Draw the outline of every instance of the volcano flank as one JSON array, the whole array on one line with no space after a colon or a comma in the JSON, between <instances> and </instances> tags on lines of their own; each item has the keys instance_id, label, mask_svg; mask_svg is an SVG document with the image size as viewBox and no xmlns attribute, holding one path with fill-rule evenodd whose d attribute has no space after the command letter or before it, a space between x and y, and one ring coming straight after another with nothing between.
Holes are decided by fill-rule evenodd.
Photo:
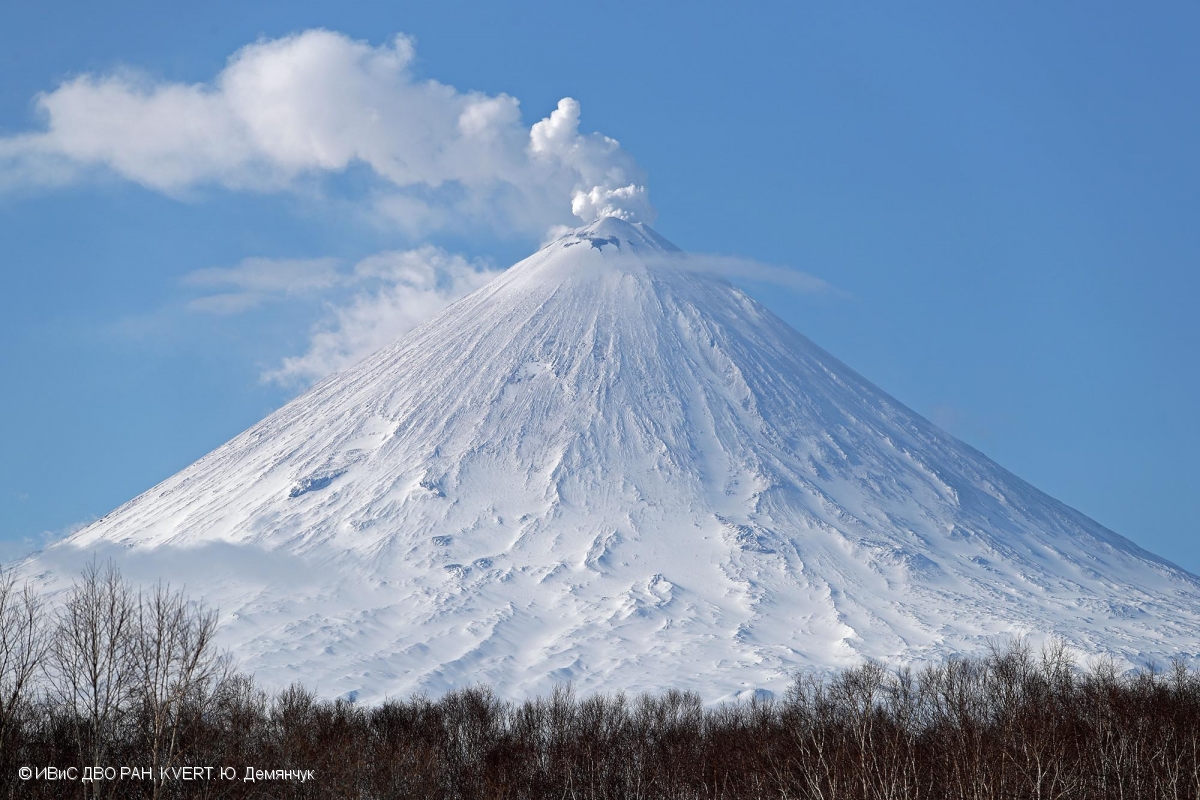
<instances>
[{"instance_id":1,"label":"volcano flank","mask_svg":"<svg viewBox=\"0 0 1200 800\"><path fill-rule=\"evenodd\" d=\"M508 696L523 696L569 680L582 691L690 688L712 701L759 687L780 690L801 667L840 667L867 657L910 660L976 652L988 637L1004 634L1060 635L1088 653L1108 653L1130 662L1194 654L1200 638L1200 581L1034 488L888 396L729 283L692 267L684 254L644 224L607 217L558 239L378 353L321 383L230 442L29 562L49 575L75 555L109 553L141 570L169 577L222 610L224 643L268 685L301 680L328 694L353 692L365 699L488 682Z\"/></svg>"}]
</instances>

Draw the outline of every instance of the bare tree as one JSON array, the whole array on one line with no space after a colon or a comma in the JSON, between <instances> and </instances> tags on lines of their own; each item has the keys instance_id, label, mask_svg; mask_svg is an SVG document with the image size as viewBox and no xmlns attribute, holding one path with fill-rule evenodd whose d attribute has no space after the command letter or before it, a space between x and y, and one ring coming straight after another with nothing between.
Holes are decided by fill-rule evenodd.
<instances>
[{"instance_id":1,"label":"bare tree","mask_svg":"<svg viewBox=\"0 0 1200 800\"><path fill-rule=\"evenodd\" d=\"M71 715L78 752L88 765L105 766L109 745L117 740L131 707L134 684L133 648L137 608L135 594L111 563L101 567L94 561L83 570L60 608L49 651L48 683L53 698ZM103 784L93 784L96 793Z\"/></svg>"},{"instance_id":2,"label":"bare tree","mask_svg":"<svg viewBox=\"0 0 1200 800\"><path fill-rule=\"evenodd\" d=\"M44 626L40 623L44 602L28 583L18 588L15 574L10 570L0 569L0 749L5 749L17 715L26 699L35 674L42 664L46 651L47 642Z\"/></svg>"},{"instance_id":3,"label":"bare tree","mask_svg":"<svg viewBox=\"0 0 1200 800\"><path fill-rule=\"evenodd\" d=\"M134 663L133 675L143 717L144 734L149 752L152 775L153 797L158 799L162 790L161 769L173 766L180 753L180 734L187 724L205 712L216 696L216 687L227 675L228 658L217 651L214 641L218 618L216 612L190 602L181 592L172 591L168 585L160 584L146 594L138 597L136 624L131 651Z\"/></svg>"}]
</instances>

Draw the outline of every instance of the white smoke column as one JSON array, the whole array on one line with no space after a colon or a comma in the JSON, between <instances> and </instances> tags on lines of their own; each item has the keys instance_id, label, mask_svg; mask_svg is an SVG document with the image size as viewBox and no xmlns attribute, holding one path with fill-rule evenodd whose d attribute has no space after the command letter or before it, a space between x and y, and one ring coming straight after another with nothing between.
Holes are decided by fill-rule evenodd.
<instances>
[{"instance_id":1,"label":"white smoke column","mask_svg":"<svg viewBox=\"0 0 1200 800\"><path fill-rule=\"evenodd\" d=\"M585 136L579 133L581 106L574 98L563 98L550 116L533 125L530 134L530 151L535 158L553 159L578 176L571 195L571 212L587 223L606 216L613 216L630 221L653 222L656 215L649 202L644 176L632 158L622 150L616 140L598 133Z\"/></svg>"},{"instance_id":2,"label":"white smoke column","mask_svg":"<svg viewBox=\"0 0 1200 800\"><path fill-rule=\"evenodd\" d=\"M35 98L44 129L0 138L0 187L31 184L58 185L84 179L92 172L107 171L156 191L178 196L208 185L255 192L312 190L312 179L337 174L357 165L365 166L377 181L356 199L373 212L419 235L433 229L484 225L540 233L552 225L610 215L650 222L655 214L647 199L644 174L615 140L600 134L580 134L580 103L566 97L547 118L526 129L516 97L464 91L413 75L414 42L403 34L378 47L321 29L243 46L209 83L187 84L158 81L127 71L80 75Z\"/></svg>"}]
</instances>

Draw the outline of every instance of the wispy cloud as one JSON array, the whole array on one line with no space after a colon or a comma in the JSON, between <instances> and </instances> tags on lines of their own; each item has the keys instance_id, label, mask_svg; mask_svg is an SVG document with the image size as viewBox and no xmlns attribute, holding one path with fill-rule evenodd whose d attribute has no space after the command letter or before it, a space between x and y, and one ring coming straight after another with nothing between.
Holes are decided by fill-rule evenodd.
<instances>
[{"instance_id":1,"label":"wispy cloud","mask_svg":"<svg viewBox=\"0 0 1200 800\"><path fill-rule=\"evenodd\" d=\"M580 134L580 103L565 97L547 117L526 128L516 97L465 91L414 75L415 43L403 34L378 47L328 30L310 30L292 36L255 42L234 53L223 70L208 83L186 84L157 81L129 70L77 76L35 98L44 128L0 139L0 185L62 185L102 170L175 197L207 185L256 192L291 191L359 164L367 168L376 181L359 199L381 217L418 234L439 228L491 225L539 233L552 224L610 214L653 221L643 172L615 140L597 133Z\"/></svg>"},{"instance_id":2,"label":"wispy cloud","mask_svg":"<svg viewBox=\"0 0 1200 800\"><path fill-rule=\"evenodd\" d=\"M500 272L488 264L427 245L416 249L377 253L350 266L335 258L297 259L249 258L234 266L201 269L185 275L181 281L189 290L202 292L185 303L190 311L227 316L253 311L267 305L291 303L319 303L324 310L321 319L311 328L304 353L286 358L263 374L264 380L285 385L302 386L348 366L391 342L462 296L482 286Z\"/></svg>"},{"instance_id":3,"label":"wispy cloud","mask_svg":"<svg viewBox=\"0 0 1200 800\"><path fill-rule=\"evenodd\" d=\"M26 536L14 539L0 539L0 564L4 564L21 559L30 554L48 547L67 538L91 524L97 518L93 517L83 521L76 522L58 529L44 531L34 536Z\"/></svg>"},{"instance_id":4,"label":"wispy cloud","mask_svg":"<svg viewBox=\"0 0 1200 800\"><path fill-rule=\"evenodd\" d=\"M193 299L187 305L189 310L220 314L231 314L243 312L280 298L322 291L346 282L346 276L339 273L339 259L329 257L312 259L285 259L247 258L234 267L218 267L196 270L184 276L183 281L186 285L203 289L222 289L219 293L207 295Z\"/></svg>"},{"instance_id":5,"label":"wispy cloud","mask_svg":"<svg viewBox=\"0 0 1200 800\"><path fill-rule=\"evenodd\" d=\"M768 284L805 294L824 294L845 296L846 293L818 277L794 268L770 264L745 257L702 253L686 253L670 259L674 264L688 271L717 275L729 279L739 279Z\"/></svg>"},{"instance_id":6,"label":"wispy cloud","mask_svg":"<svg viewBox=\"0 0 1200 800\"><path fill-rule=\"evenodd\" d=\"M264 374L266 380L284 384L305 384L347 367L394 341L402 335L433 316L459 298L482 286L499 273L485 264L430 246L414 250L382 253L359 262L354 268L352 280L360 287L349 300L332 307L331 313L314 327L307 350L303 354L284 359L281 366Z\"/></svg>"}]
</instances>

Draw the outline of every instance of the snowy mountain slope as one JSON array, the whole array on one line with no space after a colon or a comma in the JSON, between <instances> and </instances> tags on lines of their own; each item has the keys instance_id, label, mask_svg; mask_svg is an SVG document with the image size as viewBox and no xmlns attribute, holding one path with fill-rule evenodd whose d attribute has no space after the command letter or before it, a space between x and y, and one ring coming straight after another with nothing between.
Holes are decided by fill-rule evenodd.
<instances>
[{"instance_id":1,"label":"snowy mountain slope","mask_svg":"<svg viewBox=\"0 0 1200 800\"><path fill-rule=\"evenodd\" d=\"M268 683L305 680L328 693L355 691L365 698L484 681L515 697L568 679L584 690L687 686L711 700L753 687L781 688L798 666L850 664L863 656L921 658L971 650L999 632L1059 633L1089 652L1109 652L1133 661L1200 650L1200 581L1035 489L893 400L721 279L690 272L675 248L648 228L607 217L553 243L383 351L322 383L238 437L41 556L30 567L56 574L91 549L120 553L134 573L169 574L223 609L225 642Z\"/></svg>"}]
</instances>

